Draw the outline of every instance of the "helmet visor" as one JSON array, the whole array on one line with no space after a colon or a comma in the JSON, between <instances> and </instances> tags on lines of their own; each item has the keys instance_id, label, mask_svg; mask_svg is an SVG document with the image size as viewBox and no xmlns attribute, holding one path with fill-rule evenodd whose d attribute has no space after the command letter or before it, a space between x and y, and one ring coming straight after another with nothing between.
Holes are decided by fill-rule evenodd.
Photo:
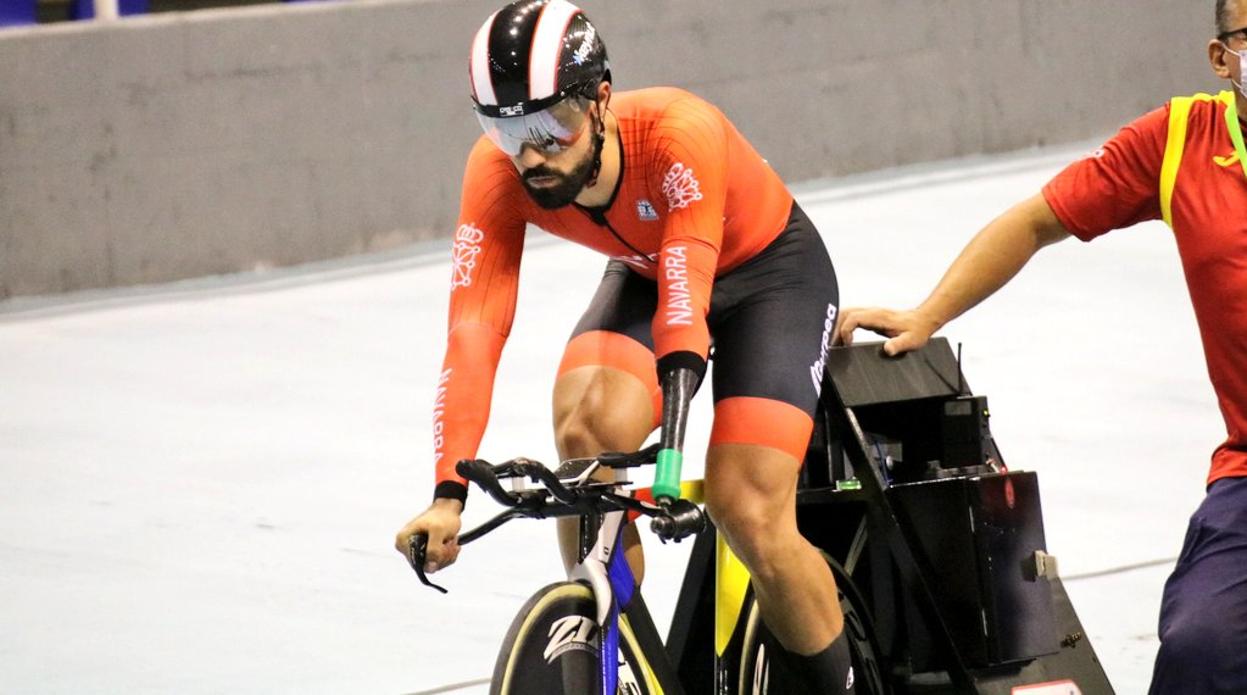
<instances>
[{"instance_id":1,"label":"helmet visor","mask_svg":"<svg viewBox=\"0 0 1247 695\"><path fill-rule=\"evenodd\" d=\"M501 150L509 156L518 156L526 144L546 154L557 154L572 146L585 133L589 100L572 96L536 113L507 117L492 117L477 113L477 117L487 137Z\"/></svg>"}]
</instances>

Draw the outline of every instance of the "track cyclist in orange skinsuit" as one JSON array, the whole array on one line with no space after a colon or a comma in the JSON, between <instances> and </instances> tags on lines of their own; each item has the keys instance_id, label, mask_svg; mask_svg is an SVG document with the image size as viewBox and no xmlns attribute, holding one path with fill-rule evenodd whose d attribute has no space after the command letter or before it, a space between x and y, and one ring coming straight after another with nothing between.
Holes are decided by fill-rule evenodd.
<instances>
[{"instance_id":1,"label":"track cyclist in orange skinsuit","mask_svg":"<svg viewBox=\"0 0 1247 695\"><path fill-rule=\"evenodd\" d=\"M810 692L853 693L850 658L833 577L818 551L797 532L794 491L810 434L839 299L834 270L819 235L774 171L716 107L681 89L655 88L613 94L602 36L579 8L563 0L520 0L487 18L472 42L469 72L475 111L485 133L469 154L454 245L447 349L436 397L433 425L437 482L433 504L399 531L395 546L405 555L413 534L428 534L427 572L454 563L467 488L454 469L457 460L474 457L485 428L495 372L513 318L526 223L609 256L603 280L566 347L554 391L554 428L562 458L638 449L671 412L682 411L705 375L712 337L716 348L712 381L715 415L706 463L706 505L718 530L750 570L763 619L794 657L791 667ZM574 528L559 528L566 562L574 562ZM640 568L636 529L628 529L629 560Z\"/></svg>"}]
</instances>

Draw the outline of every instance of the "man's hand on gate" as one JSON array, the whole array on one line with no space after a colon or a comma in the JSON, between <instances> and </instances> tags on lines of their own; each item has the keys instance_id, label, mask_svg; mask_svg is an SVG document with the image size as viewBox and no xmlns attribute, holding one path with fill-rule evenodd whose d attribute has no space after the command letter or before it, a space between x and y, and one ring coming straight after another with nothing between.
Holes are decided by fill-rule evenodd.
<instances>
[{"instance_id":1,"label":"man's hand on gate","mask_svg":"<svg viewBox=\"0 0 1247 695\"><path fill-rule=\"evenodd\" d=\"M938 321L928 317L917 310L898 311L884 308L848 308L841 313L837 334L840 344L848 346L852 344L854 330L860 327L890 338L885 343L883 348L886 354L893 356L923 347L932 335L941 325Z\"/></svg>"},{"instance_id":2,"label":"man's hand on gate","mask_svg":"<svg viewBox=\"0 0 1247 695\"><path fill-rule=\"evenodd\" d=\"M457 538L461 525L461 513L464 505L457 499L439 498L424 512L406 524L397 534L395 544L397 551L407 558L412 537L422 533L428 536L425 573L433 573L452 564L457 558L460 548L457 542Z\"/></svg>"}]
</instances>

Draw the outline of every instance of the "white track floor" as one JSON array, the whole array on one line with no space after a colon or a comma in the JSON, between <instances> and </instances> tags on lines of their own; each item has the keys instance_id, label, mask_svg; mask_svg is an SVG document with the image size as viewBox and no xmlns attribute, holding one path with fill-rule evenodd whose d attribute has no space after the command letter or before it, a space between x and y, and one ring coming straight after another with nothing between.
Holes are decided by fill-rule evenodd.
<instances>
[{"instance_id":1,"label":"white track floor","mask_svg":"<svg viewBox=\"0 0 1247 695\"><path fill-rule=\"evenodd\" d=\"M551 529L520 521L465 550L459 564L436 577L452 591L447 597L422 588L391 544L394 532L430 498L430 409L444 341L449 266L445 249L367 264L45 300L9 300L0 308L0 693L410 693L489 676L497 643L524 597L561 573ZM1040 472L1049 550L1059 557L1071 597L1119 693L1143 693L1149 680L1160 591L1202 490L1211 450L1224 437L1173 242L1165 226L1153 222L1085 245L1072 240L1046 250L1009 287L944 332L965 345L965 372L975 391L990 397L994 433L1010 467ZM942 164L798 189L799 198L826 238L837 266L844 305L911 305L922 299L969 236L1011 203L1033 193L1077 150ZM536 232L526 257L516 328L503 359L483 456L553 458L547 398L563 343L595 286L604 260ZM665 634L687 548L649 543L647 598ZM710 417L705 393L693 417L688 474L698 474ZM485 519L494 507L478 493L468 503L468 524ZM1154 561L1147 568L1079 579L1078 575Z\"/></svg>"}]
</instances>

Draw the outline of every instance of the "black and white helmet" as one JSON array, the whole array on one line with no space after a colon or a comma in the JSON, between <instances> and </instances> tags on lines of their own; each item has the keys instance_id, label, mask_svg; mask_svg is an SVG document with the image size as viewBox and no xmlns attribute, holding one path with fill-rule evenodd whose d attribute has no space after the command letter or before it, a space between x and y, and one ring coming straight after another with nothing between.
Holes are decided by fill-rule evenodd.
<instances>
[{"instance_id":1,"label":"black and white helmet","mask_svg":"<svg viewBox=\"0 0 1247 695\"><path fill-rule=\"evenodd\" d=\"M518 0L499 10L487 19L478 31L472 45L469 69L473 102L479 115L489 119L520 117L544 110L569 96L578 95L593 99L600 81L609 80L609 65L605 47L596 29L581 9L566 0Z\"/></svg>"}]
</instances>

